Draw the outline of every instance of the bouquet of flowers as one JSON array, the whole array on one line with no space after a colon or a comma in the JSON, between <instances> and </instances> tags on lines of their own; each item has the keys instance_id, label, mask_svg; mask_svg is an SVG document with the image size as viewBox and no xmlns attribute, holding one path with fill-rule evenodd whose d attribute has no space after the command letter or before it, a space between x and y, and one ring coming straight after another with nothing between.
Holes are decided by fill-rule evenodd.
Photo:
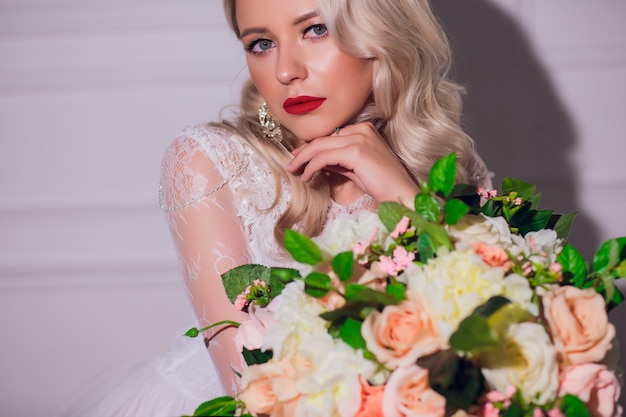
<instances>
[{"instance_id":1,"label":"bouquet of flowers","mask_svg":"<svg viewBox=\"0 0 626 417\"><path fill-rule=\"evenodd\" d=\"M238 396L216 398L199 406L195 415L390 417L437 416L548 416L605 417L621 415L614 326L608 322L607 312L624 299L613 283L616 278L626 277L626 237L605 241L590 265L565 240L574 215L559 215L537 208L540 199L531 183L505 178L501 193L455 184L456 159L453 153L434 164L428 180L423 182L413 210L396 203L381 203L377 212L336 219L321 236L312 239L288 229L284 246L303 267L299 270L250 265L239 267L223 275L225 289L235 305L249 313L251 319L239 325L236 342L249 366L242 372ZM191 329L187 335L194 336L204 329Z\"/></svg>"}]
</instances>

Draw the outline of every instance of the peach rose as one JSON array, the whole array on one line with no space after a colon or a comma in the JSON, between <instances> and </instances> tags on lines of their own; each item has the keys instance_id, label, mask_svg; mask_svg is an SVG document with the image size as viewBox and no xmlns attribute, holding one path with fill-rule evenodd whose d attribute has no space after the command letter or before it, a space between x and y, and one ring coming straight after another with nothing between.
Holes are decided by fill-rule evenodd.
<instances>
[{"instance_id":1,"label":"peach rose","mask_svg":"<svg viewBox=\"0 0 626 417\"><path fill-rule=\"evenodd\" d=\"M243 371L239 399L244 402L248 411L256 415L269 415L273 417L292 416L301 394L295 389L295 375L297 371L296 367L306 365L296 357L278 362L271 361L263 364L250 366Z\"/></svg>"},{"instance_id":2,"label":"peach rose","mask_svg":"<svg viewBox=\"0 0 626 417\"><path fill-rule=\"evenodd\" d=\"M382 410L383 396L385 387L383 385L375 386L370 386L366 381L361 381L362 390L361 393L361 405L354 417L380 417L382 414Z\"/></svg>"},{"instance_id":3,"label":"peach rose","mask_svg":"<svg viewBox=\"0 0 626 417\"><path fill-rule=\"evenodd\" d=\"M493 246L486 243L479 241L471 242L470 245L475 252L482 258L484 262L490 266L495 267L501 267L506 271L510 269L512 263L509 258L507 252L502 248L497 246Z\"/></svg>"},{"instance_id":4,"label":"peach rose","mask_svg":"<svg viewBox=\"0 0 626 417\"><path fill-rule=\"evenodd\" d=\"M559 395L571 394L577 396L586 403L592 416L595 417L611 417L621 415L622 411L620 406L616 404L620 395L620 387L616 376L603 365L591 363L569 366L562 374Z\"/></svg>"},{"instance_id":5,"label":"peach rose","mask_svg":"<svg viewBox=\"0 0 626 417\"><path fill-rule=\"evenodd\" d=\"M445 398L430 388L428 381L428 371L416 365L412 365L408 367L402 367L395 370L387 381L383 397L383 415L386 417L443 417L445 414L445 409L446 403Z\"/></svg>"},{"instance_id":6,"label":"peach rose","mask_svg":"<svg viewBox=\"0 0 626 417\"><path fill-rule=\"evenodd\" d=\"M611 347L611 342L615 335L615 327L609 323L604 299L592 289L582 289L572 286L564 286L562 287L554 287L549 291L543 292L542 297L543 312L544 318L557 350L562 368L572 364L578 364L601 361Z\"/></svg>"},{"instance_id":7,"label":"peach rose","mask_svg":"<svg viewBox=\"0 0 626 417\"><path fill-rule=\"evenodd\" d=\"M365 320L362 326L361 332L366 342L368 348L376 357L379 361L392 368L409 365L415 362L418 358L436 351L440 346L440 339L435 325L425 307L416 295L412 297L408 294L410 298L398 305L387 305L382 312L372 312Z\"/></svg>"}]
</instances>

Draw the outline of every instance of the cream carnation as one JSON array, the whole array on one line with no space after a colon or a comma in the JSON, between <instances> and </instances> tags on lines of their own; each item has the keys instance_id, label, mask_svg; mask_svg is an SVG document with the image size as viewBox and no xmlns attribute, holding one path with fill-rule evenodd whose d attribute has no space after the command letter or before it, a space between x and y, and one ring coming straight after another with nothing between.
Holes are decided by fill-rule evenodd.
<instances>
[{"instance_id":1,"label":"cream carnation","mask_svg":"<svg viewBox=\"0 0 626 417\"><path fill-rule=\"evenodd\" d=\"M471 248L467 248L446 254L430 260L421 268L409 268L406 272L408 283L408 291L414 291L420 295L437 324L442 343L447 345L449 337L457 328L461 321L471 314L475 308L484 303L493 296L502 294L505 288L504 283L504 273L502 269L489 267Z\"/></svg>"},{"instance_id":2,"label":"cream carnation","mask_svg":"<svg viewBox=\"0 0 626 417\"><path fill-rule=\"evenodd\" d=\"M507 332L502 337L500 349L479 355L477 359L482 367L482 372L488 384L497 391L504 392L508 386L516 386L527 400L534 400L539 404L545 404L555 398L559 384L558 363L555 350L543 326L535 323L525 322L510 325Z\"/></svg>"}]
</instances>

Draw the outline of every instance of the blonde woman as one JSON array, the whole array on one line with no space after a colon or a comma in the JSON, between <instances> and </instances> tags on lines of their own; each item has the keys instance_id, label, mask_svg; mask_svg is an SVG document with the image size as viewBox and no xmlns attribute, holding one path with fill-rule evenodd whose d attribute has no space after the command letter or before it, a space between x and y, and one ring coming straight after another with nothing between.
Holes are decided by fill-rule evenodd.
<instances>
[{"instance_id":1,"label":"blonde woman","mask_svg":"<svg viewBox=\"0 0 626 417\"><path fill-rule=\"evenodd\" d=\"M246 55L251 80L243 88L239 116L233 120L188 128L174 141L164 156L160 197L177 250L184 278L200 327L223 320L242 321L247 317L228 301L219 275L240 264L255 263L270 266L292 266L281 245L285 229L294 228L310 235L322 234L326 223L337 215L375 209L378 203L388 200L411 204L418 190L418 180L424 178L435 160L453 151L458 155L459 182L487 185L489 176L469 137L459 128L461 89L447 78L451 53L445 36L426 0L224 0L225 14ZM237 373L244 365L234 342L235 327L209 331L205 336L212 363L202 342L187 341L186 347L153 364L155 370L127 381L119 398L99 403L105 415L162 416L191 413L200 400L237 390ZM122 406L126 394L133 406ZM112 414L110 405L119 406L118 412Z\"/></svg>"}]
</instances>

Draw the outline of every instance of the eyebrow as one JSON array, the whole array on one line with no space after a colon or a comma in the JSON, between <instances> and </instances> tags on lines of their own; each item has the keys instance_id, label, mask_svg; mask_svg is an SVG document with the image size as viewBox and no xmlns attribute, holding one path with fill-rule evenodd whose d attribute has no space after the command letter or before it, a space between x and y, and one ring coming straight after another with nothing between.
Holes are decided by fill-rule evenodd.
<instances>
[{"instance_id":1,"label":"eyebrow","mask_svg":"<svg viewBox=\"0 0 626 417\"><path fill-rule=\"evenodd\" d=\"M246 29L242 31L239 37L242 38L248 35L253 34L263 34L268 32L268 30L264 28L260 27L251 27ZM296 26L314 17L320 16L317 11L313 11L305 14L295 19L292 26Z\"/></svg>"}]
</instances>

